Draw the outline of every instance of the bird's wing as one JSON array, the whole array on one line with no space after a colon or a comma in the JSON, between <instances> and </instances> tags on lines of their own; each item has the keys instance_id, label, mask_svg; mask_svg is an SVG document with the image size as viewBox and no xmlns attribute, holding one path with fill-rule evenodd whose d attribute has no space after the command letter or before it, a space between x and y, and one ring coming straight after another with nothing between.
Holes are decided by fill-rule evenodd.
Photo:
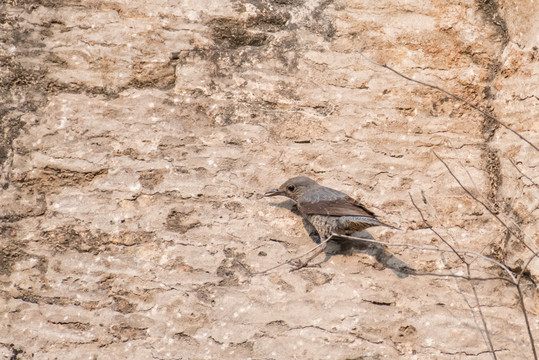
<instances>
[{"instance_id":1,"label":"bird's wing","mask_svg":"<svg viewBox=\"0 0 539 360\"><path fill-rule=\"evenodd\" d=\"M367 209L361 203L348 196L347 196L329 200L323 199L311 202L298 200L298 209L305 214L310 215L344 216L355 216L376 217L374 213Z\"/></svg>"}]
</instances>

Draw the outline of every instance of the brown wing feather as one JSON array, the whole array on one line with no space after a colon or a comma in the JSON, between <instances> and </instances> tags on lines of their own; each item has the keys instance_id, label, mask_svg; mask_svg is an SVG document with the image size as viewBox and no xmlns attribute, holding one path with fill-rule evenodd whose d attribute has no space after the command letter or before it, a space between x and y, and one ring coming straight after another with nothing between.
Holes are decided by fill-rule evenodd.
<instances>
[{"instance_id":1,"label":"brown wing feather","mask_svg":"<svg viewBox=\"0 0 539 360\"><path fill-rule=\"evenodd\" d=\"M298 202L298 209L305 214L312 215L344 216L366 216L375 218L374 213L370 211L357 201L349 197L344 197L334 200L319 200L315 202L306 202L302 201Z\"/></svg>"}]
</instances>

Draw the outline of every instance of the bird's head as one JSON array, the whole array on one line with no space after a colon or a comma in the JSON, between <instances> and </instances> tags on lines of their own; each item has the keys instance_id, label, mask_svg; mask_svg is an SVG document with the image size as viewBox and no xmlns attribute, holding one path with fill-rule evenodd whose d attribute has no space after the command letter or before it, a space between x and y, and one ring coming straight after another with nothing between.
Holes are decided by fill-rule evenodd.
<instances>
[{"instance_id":1,"label":"bird's head","mask_svg":"<svg viewBox=\"0 0 539 360\"><path fill-rule=\"evenodd\" d=\"M307 177L299 176L301 177L295 177L288 180L284 183L278 188L269 191L264 194L265 197L280 196L285 196L295 201L297 201L310 187L318 185L315 181Z\"/></svg>"}]
</instances>

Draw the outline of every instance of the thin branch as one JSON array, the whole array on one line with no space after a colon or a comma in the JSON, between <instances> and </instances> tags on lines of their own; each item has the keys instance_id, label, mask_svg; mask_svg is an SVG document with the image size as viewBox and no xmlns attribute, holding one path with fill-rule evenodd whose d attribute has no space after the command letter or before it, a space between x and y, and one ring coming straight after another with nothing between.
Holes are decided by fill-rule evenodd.
<instances>
[{"instance_id":1,"label":"thin branch","mask_svg":"<svg viewBox=\"0 0 539 360\"><path fill-rule=\"evenodd\" d=\"M442 223L441 219L437 216L436 210L429 200L428 202L427 199L423 191L422 192L422 199L424 203L430 207L433 211L433 216L437 219L440 224ZM450 236L454 243L458 243L457 241L451 233L447 230L446 229L446 233ZM476 257L467 264L472 265L478 258ZM486 245L479 253L483 254L483 251L490 245ZM417 208L419 212L422 216L422 213L418 208L416 205L416 210Z\"/></svg>"},{"instance_id":2,"label":"thin branch","mask_svg":"<svg viewBox=\"0 0 539 360\"><path fill-rule=\"evenodd\" d=\"M358 53L369 62L377 66L384 68L409 81L441 92L469 106L480 113L487 118L494 121L518 137L529 145L539 153L539 148L519 133L487 112L465 99L437 86L428 83L413 79L384 64L379 63L369 58L361 52ZM484 207L489 212L518 240L529 250L534 254L527 263L529 264L538 254L529 247L523 240L518 238L514 232L483 202L478 199L467 189L466 189L451 171L446 163L435 153L436 157L441 161L453 177L466 192L470 196ZM524 315L534 357L535 360L538 359L532 334L525 306L521 289L513 275L505 265L498 263L512 278L518 291L522 310ZM513 164L527 179L532 180L526 176ZM519 282L523 272L525 268L522 271L519 275ZM494 259L486 258L488 259L497 263ZM480 254L479 253L480 257L487 258ZM532 181L533 184L537 185Z\"/></svg>"},{"instance_id":3,"label":"thin branch","mask_svg":"<svg viewBox=\"0 0 539 360\"><path fill-rule=\"evenodd\" d=\"M478 107L479 106L474 105L467 100L437 86L411 78L401 73L385 64L379 63L371 59L365 55L361 51L359 53L362 57L371 63L375 65L389 70L401 77L407 80L439 91L459 101L464 103L469 106L473 109L479 112L486 117L494 121L503 127L517 136L522 140L528 144L534 149L539 152L539 148L533 144L524 137L519 133L508 126L487 112Z\"/></svg>"},{"instance_id":4,"label":"thin branch","mask_svg":"<svg viewBox=\"0 0 539 360\"><path fill-rule=\"evenodd\" d=\"M519 295L520 306L521 306L525 320L526 325L531 344L532 350L534 357L535 360L537 360L538 359L535 346L533 335L530 327L529 320L527 314L525 305L522 292L520 286L520 282L525 269L527 269L530 264L535 257L533 254L522 269L519 275L518 276L518 280L516 285Z\"/></svg>"},{"instance_id":5,"label":"thin branch","mask_svg":"<svg viewBox=\"0 0 539 360\"><path fill-rule=\"evenodd\" d=\"M415 276L426 276L461 279L472 281L505 281L511 284L515 285L515 281L516 281L509 270L497 261L472 251L458 251L459 253L464 254L478 256L499 266L507 270L511 278L511 279L499 276L487 277L473 277L466 275L432 273L423 273L414 270L407 273ZM408 247L428 251L436 251L444 253L455 253L451 250L446 250L433 247L432 248L420 246L412 244L392 243L375 240L367 238L342 235L338 235L342 239L363 241L378 244L382 244L387 246ZM318 245L305 253L292 259L260 272L253 273L253 275L261 275L282 266L293 263L293 261L302 257L320 247L323 244L316 244Z\"/></svg>"},{"instance_id":6,"label":"thin branch","mask_svg":"<svg viewBox=\"0 0 539 360\"><path fill-rule=\"evenodd\" d=\"M464 258L454 249L452 245L443 238L427 221L422 212L416 204L411 194L409 193L408 193L412 203L420 215L422 219L424 224L442 241L458 256L461 261L467 265L469 265L468 264Z\"/></svg>"},{"instance_id":7,"label":"thin branch","mask_svg":"<svg viewBox=\"0 0 539 360\"><path fill-rule=\"evenodd\" d=\"M515 168L521 175L532 183L535 187L539 187L539 186L533 179L528 176L523 172L521 170L513 161L511 158L508 158L508 159Z\"/></svg>"},{"instance_id":8,"label":"thin branch","mask_svg":"<svg viewBox=\"0 0 539 360\"><path fill-rule=\"evenodd\" d=\"M452 274L429 273L423 273L415 271L408 274L418 276L427 276L445 278L449 278L460 279L470 281L504 281L510 284L514 285L511 279L506 278L498 276L486 277L473 277L466 275L459 275L451 273Z\"/></svg>"},{"instance_id":9,"label":"thin branch","mask_svg":"<svg viewBox=\"0 0 539 360\"><path fill-rule=\"evenodd\" d=\"M333 235L332 235L325 240L321 242L314 247L302 254L277 265L267 269L260 272L254 273L257 274L264 274L280 267L289 264L294 265L294 262L299 259L312 252L324 245L332 239ZM306 264L302 265L304 266L298 267L300 268L305 266ZM311 258L310 257L309 261L313 259Z\"/></svg>"},{"instance_id":10,"label":"thin branch","mask_svg":"<svg viewBox=\"0 0 539 360\"><path fill-rule=\"evenodd\" d=\"M468 170L464 165L461 160L458 153L450 140L448 140L449 144L456 156L459 163L466 173L469 179L473 185L477 193L487 203L492 207L495 205L487 198L481 195L481 192L473 179L473 178ZM529 240L531 244L535 244L535 242L522 228L513 218L509 218L512 224L517 227L520 232ZM521 272L518 276L520 282L520 277L528 266L523 267ZM535 255L527 262L529 263L535 256ZM509 159L514 166L517 166ZM484 247L486 248L488 246L488 245ZM517 170L521 171L518 168Z\"/></svg>"},{"instance_id":11,"label":"thin branch","mask_svg":"<svg viewBox=\"0 0 539 360\"><path fill-rule=\"evenodd\" d=\"M531 331L529 320L528 318L523 295L520 287L517 283L516 289L517 288L519 296L520 305L523 311L523 313L529 338L530 340L530 345L532 349L534 360L537 360L538 358L535 346L533 335Z\"/></svg>"},{"instance_id":12,"label":"thin branch","mask_svg":"<svg viewBox=\"0 0 539 360\"><path fill-rule=\"evenodd\" d=\"M459 290L459 292L463 298L466 304L469 308L475 323L476 324L478 329L480 329L480 333L483 338L485 343L488 344L491 342L490 339L485 336L488 331L482 331L478 322L476 313L474 309L474 307L468 300L467 295L461 286L461 283L457 280L459 279L455 279L456 284ZM466 265L468 276L469 277L471 277L470 272L470 266ZM471 287L475 290L475 287L473 282L469 281ZM476 296L476 303L479 308L480 304ZM482 312L478 315L482 316ZM474 262L476 258L475 257Z\"/></svg>"},{"instance_id":13,"label":"thin branch","mask_svg":"<svg viewBox=\"0 0 539 360\"><path fill-rule=\"evenodd\" d=\"M488 342L492 355L495 360L497 360L497 358L489 331L481 308L479 299L476 288L475 288L472 283L472 289L477 306L478 311L480 316L479 316L482 322ZM470 268L468 264L466 264L467 266L468 275L470 275Z\"/></svg>"},{"instance_id":14,"label":"thin branch","mask_svg":"<svg viewBox=\"0 0 539 360\"><path fill-rule=\"evenodd\" d=\"M516 286L518 291L518 295L520 303L520 307L522 308L522 312L524 316L524 320L526 323L526 327L528 331L528 336L530 337L530 341L533 353L533 359L537 360L537 352L535 348L535 343L533 340L533 335L530 326L530 322L528 318L528 314L526 311L526 306L524 303L524 297L522 293L522 289L520 287L520 280L522 280L522 276L524 272L535 258L535 255L532 255L528 260L518 275L518 280Z\"/></svg>"},{"instance_id":15,"label":"thin branch","mask_svg":"<svg viewBox=\"0 0 539 360\"><path fill-rule=\"evenodd\" d=\"M533 256L538 256L539 254L532 249L528 244L517 236L500 217L489 208L484 202L479 199L468 190L461 182L452 171L445 161L438 156L436 152L433 151L434 155L439 159L446 168L450 174L464 191L473 199L480 204L492 215L506 228L508 232L512 235L520 242L530 251L535 255Z\"/></svg>"},{"instance_id":16,"label":"thin branch","mask_svg":"<svg viewBox=\"0 0 539 360\"><path fill-rule=\"evenodd\" d=\"M512 235L524 245L527 249L531 251L533 255L528 261L525 267L521 271L518 276L518 280L511 274L512 279L514 280L514 284L518 291L520 304L525 321L529 338L530 340L530 344L535 360L537 360L537 354L533 337L531 330L527 313L520 284L520 280L524 271L534 258L538 256L538 254L530 248L530 246L523 240L518 238L514 232L501 220L499 216L492 211L487 205L472 194L460 181L454 174L447 164L434 152L433 152L436 157L441 161L451 175L457 182L466 193L473 199L479 203L497 219L509 232ZM504 265L504 268L508 270Z\"/></svg>"},{"instance_id":17,"label":"thin branch","mask_svg":"<svg viewBox=\"0 0 539 360\"><path fill-rule=\"evenodd\" d=\"M525 265L520 272L517 278L518 279L518 283L520 283L520 281L524 272L529 266L531 262L535 259L535 255L532 255L528 260Z\"/></svg>"},{"instance_id":18,"label":"thin branch","mask_svg":"<svg viewBox=\"0 0 539 360\"><path fill-rule=\"evenodd\" d=\"M352 240L360 240L366 242L385 245L392 247L404 247L413 248L425 251L431 251L445 253L454 253L453 250L442 249L435 247L429 247L418 245L406 243L393 243L376 240L362 237L357 237L339 234L338 236L345 239ZM500 267L506 271L512 280L511 283L516 283L516 279L510 270L503 264L495 260L477 252L468 250L456 250L459 254L463 254L472 255L479 257Z\"/></svg>"},{"instance_id":19,"label":"thin branch","mask_svg":"<svg viewBox=\"0 0 539 360\"><path fill-rule=\"evenodd\" d=\"M476 191L476 193L480 195L482 199L492 207L494 207L494 205L489 199L484 197L481 193L473 178L468 170L464 165L462 162L458 153L450 140L448 140L449 144L456 156L459 163L464 170L468 176L469 179L473 185ZM534 244L534 239L531 238L522 228L515 220L510 217L509 218L510 222L530 241L530 243Z\"/></svg>"},{"instance_id":20,"label":"thin branch","mask_svg":"<svg viewBox=\"0 0 539 360\"><path fill-rule=\"evenodd\" d=\"M463 256L459 255L459 253L433 228L428 223L421 210L416 204L413 199L413 198L409 192L409 196L413 205L419 213L425 225L427 225L431 231L450 248L459 258L465 264L468 276L471 277L470 263L465 260ZM481 307L475 286L474 287L473 282L471 285L479 314L479 316L482 322L483 328L485 331L487 342L494 360L497 360L497 358L488 327L482 311ZM470 305L467 300L466 302L470 308L475 321L475 315L473 309ZM465 295L461 293L466 300Z\"/></svg>"}]
</instances>

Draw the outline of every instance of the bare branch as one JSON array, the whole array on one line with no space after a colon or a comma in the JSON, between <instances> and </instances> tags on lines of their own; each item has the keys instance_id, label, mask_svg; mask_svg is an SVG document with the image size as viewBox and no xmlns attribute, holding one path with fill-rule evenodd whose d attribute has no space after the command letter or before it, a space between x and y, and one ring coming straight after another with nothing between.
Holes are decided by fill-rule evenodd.
<instances>
[{"instance_id":1,"label":"bare branch","mask_svg":"<svg viewBox=\"0 0 539 360\"><path fill-rule=\"evenodd\" d=\"M508 225L493 211L482 201L470 192L461 182L452 171L445 161L442 159L433 151L434 155L439 159L446 168L450 174L464 191L473 199L480 204L492 215L506 228L508 232L512 235L520 242L530 251L535 255L533 256L538 256L537 252L532 249L528 244L517 236L512 229L510 229Z\"/></svg>"},{"instance_id":2,"label":"bare branch","mask_svg":"<svg viewBox=\"0 0 539 360\"><path fill-rule=\"evenodd\" d=\"M511 158L508 158L508 159L515 168L521 175L532 183L535 187L539 187L539 184L538 184L531 178L521 171L521 169L515 164Z\"/></svg>"},{"instance_id":3,"label":"bare branch","mask_svg":"<svg viewBox=\"0 0 539 360\"><path fill-rule=\"evenodd\" d=\"M424 224L442 241L458 256L461 261L467 265L469 265L468 264L464 258L454 249L452 245L443 238L427 221L422 212L416 204L411 194L409 193L408 193L412 203L420 215L422 219Z\"/></svg>"},{"instance_id":4,"label":"bare branch","mask_svg":"<svg viewBox=\"0 0 539 360\"><path fill-rule=\"evenodd\" d=\"M489 199L484 197L481 193L473 178L468 170L461 161L458 153L454 147L451 141L450 140L448 141L457 158L459 163L461 166L465 171L468 176L469 179L473 185L478 195L479 193L481 197L481 198L492 207L494 207L494 205ZM509 217L510 222L516 227L517 227L520 232L533 244L534 244L534 239L531 238L514 219L510 218Z\"/></svg>"},{"instance_id":5,"label":"bare branch","mask_svg":"<svg viewBox=\"0 0 539 360\"><path fill-rule=\"evenodd\" d=\"M294 265L294 262L298 260L308 254L314 251L324 245L332 239L333 235L327 239L321 242L306 252L300 255L286 261L277 265L257 273L255 274L264 274L287 264ZM296 266L296 270L300 268L305 267L306 263L305 263L300 266ZM312 256L308 261L312 260ZM319 254L318 252L315 256Z\"/></svg>"},{"instance_id":6,"label":"bare branch","mask_svg":"<svg viewBox=\"0 0 539 360\"><path fill-rule=\"evenodd\" d=\"M518 276L518 280L517 281L511 273L511 275L518 292L520 305L525 321L529 338L530 340L530 344L535 360L537 360L537 355L534 341L530 326L528 317L520 284L520 280L524 271L534 258L538 256L536 252L532 250L530 246L516 235L501 219L498 215L493 212L485 203L480 200L469 191L460 181L445 162L434 152L433 152L436 157L441 161L446 168L450 174L457 182L464 191L477 202L479 203L505 227L509 232L512 235L526 247L533 254L528 261L525 266L521 271ZM503 267L508 270L504 265Z\"/></svg>"},{"instance_id":7,"label":"bare branch","mask_svg":"<svg viewBox=\"0 0 539 360\"><path fill-rule=\"evenodd\" d=\"M534 149L539 152L539 148L524 137L519 133L508 126L487 112L463 98L435 85L413 79L401 73L385 64L379 63L371 59L365 55L361 51L359 53L362 57L371 63L375 65L389 70L401 77L407 80L439 91L459 101L464 103L469 106L473 109L479 112L484 116L494 121L506 129L514 134L522 140L528 144Z\"/></svg>"},{"instance_id":8,"label":"bare branch","mask_svg":"<svg viewBox=\"0 0 539 360\"><path fill-rule=\"evenodd\" d=\"M450 248L459 258L466 266L467 273L469 279L471 276L470 263L465 260L463 256L462 256L434 229L428 223L421 210L415 203L410 193L409 192L409 196L413 205L419 213L425 225L427 225L431 231ZM482 311L477 293L475 286L472 283L471 285L479 314L483 327L490 350L494 360L497 360L497 358L490 334ZM471 310L473 316L473 309L466 300Z\"/></svg>"},{"instance_id":9,"label":"bare branch","mask_svg":"<svg viewBox=\"0 0 539 360\"><path fill-rule=\"evenodd\" d=\"M534 341L533 335L531 331L529 320L528 318L526 309L522 292L520 287L517 283L516 287L518 291L520 305L523 313L529 338L530 340L530 345L532 349L534 360L538 359Z\"/></svg>"},{"instance_id":10,"label":"bare branch","mask_svg":"<svg viewBox=\"0 0 539 360\"><path fill-rule=\"evenodd\" d=\"M429 251L445 253L454 253L454 250L442 249L435 247L430 247L412 244L404 243L393 243L376 240L362 237L357 237L339 234L338 236L345 239L352 240L360 240L366 242L372 243L381 244L392 247L404 247L413 248L425 251ZM477 252L468 250L456 250L460 255L464 254L473 255L479 257L500 267L506 271L512 280L512 283L516 283L516 279L511 271L503 264L491 258Z\"/></svg>"},{"instance_id":11,"label":"bare branch","mask_svg":"<svg viewBox=\"0 0 539 360\"><path fill-rule=\"evenodd\" d=\"M480 316L479 316L482 322L483 326L485 330L485 334L487 338L491 353L494 359L497 360L497 358L492 341L483 313L481 309L479 298L477 292L476 287L472 285L472 289L477 306L478 311ZM468 264L467 263L467 267L468 275L470 275L470 268Z\"/></svg>"}]
</instances>

